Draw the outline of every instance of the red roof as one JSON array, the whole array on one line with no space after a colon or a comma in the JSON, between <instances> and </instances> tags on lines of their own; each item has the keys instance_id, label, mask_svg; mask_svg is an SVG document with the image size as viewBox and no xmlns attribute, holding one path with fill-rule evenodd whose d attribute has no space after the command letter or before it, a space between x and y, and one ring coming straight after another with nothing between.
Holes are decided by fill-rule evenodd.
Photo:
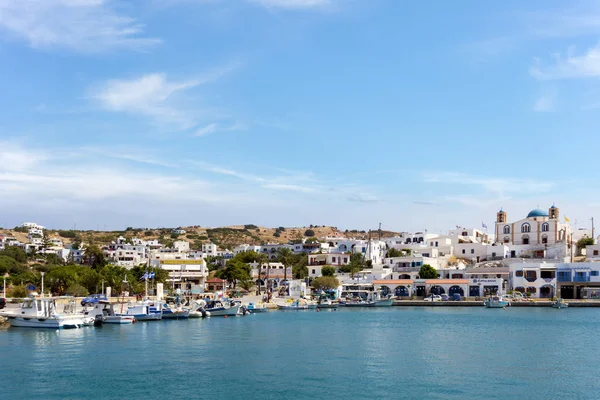
<instances>
[{"instance_id":1,"label":"red roof","mask_svg":"<svg viewBox=\"0 0 600 400\"><path fill-rule=\"evenodd\" d=\"M214 277L216 278L212 278L208 280L207 279L207 283L221 283L225 282L225 281L219 278L218 278Z\"/></svg>"}]
</instances>

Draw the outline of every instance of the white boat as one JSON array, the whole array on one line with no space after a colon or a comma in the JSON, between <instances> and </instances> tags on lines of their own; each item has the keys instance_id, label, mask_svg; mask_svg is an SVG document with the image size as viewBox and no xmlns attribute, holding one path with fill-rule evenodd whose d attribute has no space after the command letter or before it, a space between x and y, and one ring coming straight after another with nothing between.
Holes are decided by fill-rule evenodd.
<instances>
[{"instance_id":1,"label":"white boat","mask_svg":"<svg viewBox=\"0 0 600 400\"><path fill-rule=\"evenodd\" d=\"M162 305L162 319L185 319L189 318L190 309L184 308L180 306L171 307L166 304Z\"/></svg>"},{"instance_id":2,"label":"white boat","mask_svg":"<svg viewBox=\"0 0 600 400\"><path fill-rule=\"evenodd\" d=\"M338 307L338 303L334 303L330 298L321 298L318 303L317 306L317 308L321 309L332 308L336 308Z\"/></svg>"},{"instance_id":3,"label":"white boat","mask_svg":"<svg viewBox=\"0 0 600 400\"><path fill-rule=\"evenodd\" d=\"M127 324L135 322L135 317L132 315L123 314L119 314L115 313L113 304L108 301L99 301L90 308L90 307L85 308L82 313L85 316L93 318L96 324L100 324L104 323L111 324Z\"/></svg>"},{"instance_id":4,"label":"white boat","mask_svg":"<svg viewBox=\"0 0 600 400\"><path fill-rule=\"evenodd\" d=\"M58 314L56 308L56 303L54 298L25 298L18 311L11 313L5 313L4 316L8 318L10 325L14 327L47 328L59 329L64 328L78 328L89 324L89 319L80 314Z\"/></svg>"},{"instance_id":5,"label":"white boat","mask_svg":"<svg viewBox=\"0 0 600 400\"><path fill-rule=\"evenodd\" d=\"M267 306L263 303L256 303L250 302L247 307L247 310L251 313L263 313L268 311L268 310Z\"/></svg>"},{"instance_id":6,"label":"white boat","mask_svg":"<svg viewBox=\"0 0 600 400\"><path fill-rule=\"evenodd\" d=\"M192 308L190 310L189 314L189 318L203 318L210 317L210 312L206 311L205 307L207 306L206 301L205 301L201 299L197 300L194 300L192 304Z\"/></svg>"},{"instance_id":7,"label":"white boat","mask_svg":"<svg viewBox=\"0 0 600 400\"><path fill-rule=\"evenodd\" d=\"M372 283L351 282L342 285L342 291L341 298L346 300L340 301L340 305L348 307L391 307L395 299L390 295L383 297L381 291L377 291Z\"/></svg>"},{"instance_id":8,"label":"white boat","mask_svg":"<svg viewBox=\"0 0 600 400\"><path fill-rule=\"evenodd\" d=\"M484 299L483 301L486 308L505 308L510 305L509 301L505 300L502 294L498 293L498 294L490 296Z\"/></svg>"},{"instance_id":9,"label":"white boat","mask_svg":"<svg viewBox=\"0 0 600 400\"><path fill-rule=\"evenodd\" d=\"M227 301L228 300L207 300L207 307L205 310L209 312L211 316L233 316L237 315L241 304Z\"/></svg>"},{"instance_id":10,"label":"white boat","mask_svg":"<svg viewBox=\"0 0 600 400\"><path fill-rule=\"evenodd\" d=\"M294 301L283 304L279 304L277 305L279 310L303 310L314 309L318 308L316 303L308 302L307 300L303 299L299 299Z\"/></svg>"},{"instance_id":11,"label":"white boat","mask_svg":"<svg viewBox=\"0 0 600 400\"><path fill-rule=\"evenodd\" d=\"M568 308L569 304L570 303L565 302L564 299L560 298L559 297L556 301L552 302L552 307L557 309Z\"/></svg>"},{"instance_id":12,"label":"white boat","mask_svg":"<svg viewBox=\"0 0 600 400\"><path fill-rule=\"evenodd\" d=\"M137 304L128 306L127 310L125 315L132 316L134 317L136 321L145 321L162 320L162 308L160 303L156 303L149 300L144 300L141 304Z\"/></svg>"}]
</instances>

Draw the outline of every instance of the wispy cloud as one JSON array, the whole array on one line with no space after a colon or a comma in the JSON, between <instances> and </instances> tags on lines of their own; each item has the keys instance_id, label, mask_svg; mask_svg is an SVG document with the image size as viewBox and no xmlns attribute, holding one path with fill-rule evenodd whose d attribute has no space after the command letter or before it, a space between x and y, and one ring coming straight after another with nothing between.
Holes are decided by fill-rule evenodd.
<instances>
[{"instance_id":1,"label":"wispy cloud","mask_svg":"<svg viewBox=\"0 0 600 400\"><path fill-rule=\"evenodd\" d=\"M351 202L364 203L374 203L380 201L377 197L369 194L359 193L355 193L357 194L351 194L347 196L347 200Z\"/></svg>"},{"instance_id":2,"label":"wispy cloud","mask_svg":"<svg viewBox=\"0 0 600 400\"><path fill-rule=\"evenodd\" d=\"M311 193L315 192L315 188L310 187L291 184L270 183L266 183L261 186L266 189L271 189L285 191L290 191L306 193Z\"/></svg>"},{"instance_id":3,"label":"wispy cloud","mask_svg":"<svg viewBox=\"0 0 600 400\"><path fill-rule=\"evenodd\" d=\"M311 9L322 8L328 6L332 4L332 0L248 0L249 2L261 5L268 8L277 8L293 10L306 9Z\"/></svg>"},{"instance_id":4,"label":"wispy cloud","mask_svg":"<svg viewBox=\"0 0 600 400\"><path fill-rule=\"evenodd\" d=\"M478 187L487 191L500 194L504 193L537 192L546 191L553 187L553 184L549 182L542 182L533 180L516 178L509 178L489 177L475 176L462 173L446 172L440 173L431 173L425 174L425 182L445 184L451 184Z\"/></svg>"},{"instance_id":5,"label":"wispy cloud","mask_svg":"<svg viewBox=\"0 0 600 400\"><path fill-rule=\"evenodd\" d=\"M143 50L162 42L157 38L147 37L144 33L144 26L134 18L119 14L112 6L116 2L109 0L1 0L0 4L0 31L4 31L17 38L24 39L34 48L65 48L79 52L92 53L105 51L117 48L125 48L137 50Z\"/></svg>"},{"instance_id":6,"label":"wispy cloud","mask_svg":"<svg viewBox=\"0 0 600 400\"><path fill-rule=\"evenodd\" d=\"M198 129L194 134L194 136L203 136L214 133L219 132L229 132L238 131L246 129L245 125L240 123L236 123L229 125L224 125L216 123L212 123Z\"/></svg>"},{"instance_id":7,"label":"wispy cloud","mask_svg":"<svg viewBox=\"0 0 600 400\"><path fill-rule=\"evenodd\" d=\"M554 111L555 107L555 96L551 94L547 94L539 97L536 101L534 105L534 111L539 112L550 112Z\"/></svg>"},{"instance_id":8,"label":"wispy cloud","mask_svg":"<svg viewBox=\"0 0 600 400\"><path fill-rule=\"evenodd\" d=\"M535 79L547 80L598 77L600 74L600 44L588 49L585 53L578 55L575 54L575 48L570 48L565 56L558 54L554 54L554 62L550 65L546 67L542 66L540 60L536 59L534 65L531 66L530 73Z\"/></svg>"}]
</instances>

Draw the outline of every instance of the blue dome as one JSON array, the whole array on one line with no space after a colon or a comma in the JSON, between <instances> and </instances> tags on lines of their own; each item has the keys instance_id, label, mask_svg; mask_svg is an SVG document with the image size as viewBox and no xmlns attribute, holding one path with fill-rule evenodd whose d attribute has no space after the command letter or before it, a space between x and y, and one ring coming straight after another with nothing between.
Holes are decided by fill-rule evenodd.
<instances>
[{"instance_id":1,"label":"blue dome","mask_svg":"<svg viewBox=\"0 0 600 400\"><path fill-rule=\"evenodd\" d=\"M531 211L530 211L526 218L539 217L547 217L549 216L547 211L544 211L540 209L535 209Z\"/></svg>"}]
</instances>

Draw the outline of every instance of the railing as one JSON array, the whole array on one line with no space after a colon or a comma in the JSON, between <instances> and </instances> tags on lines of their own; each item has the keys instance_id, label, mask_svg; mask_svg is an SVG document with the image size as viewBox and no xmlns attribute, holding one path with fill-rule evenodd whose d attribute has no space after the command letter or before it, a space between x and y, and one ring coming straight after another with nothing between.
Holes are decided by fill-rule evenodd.
<instances>
[{"instance_id":1,"label":"railing","mask_svg":"<svg viewBox=\"0 0 600 400\"><path fill-rule=\"evenodd\" d=\"M535 282L537 279L537 277L525 277L525 280L529 282Z\"/></svg>"},{"instance_id":2,"label":"railing","mask_svg":"<svg viewBox=\"0 0 600 400\"><path fill-rule=\"evenodd\" d=\"M590 280L589 276L576 276L573 278L573 282L589 282Z\"/></svg>"},{"instance_id":3,"label":"railing","mask_svg":"<svg viewBox=\"0 0 600 400\"><path fill-rule=\"evenodd\" d=\"M571 282L571 277L570 275L564 276L559 275L557 278L557 281L560 282Z\"/></svg>"}]
</instances>

